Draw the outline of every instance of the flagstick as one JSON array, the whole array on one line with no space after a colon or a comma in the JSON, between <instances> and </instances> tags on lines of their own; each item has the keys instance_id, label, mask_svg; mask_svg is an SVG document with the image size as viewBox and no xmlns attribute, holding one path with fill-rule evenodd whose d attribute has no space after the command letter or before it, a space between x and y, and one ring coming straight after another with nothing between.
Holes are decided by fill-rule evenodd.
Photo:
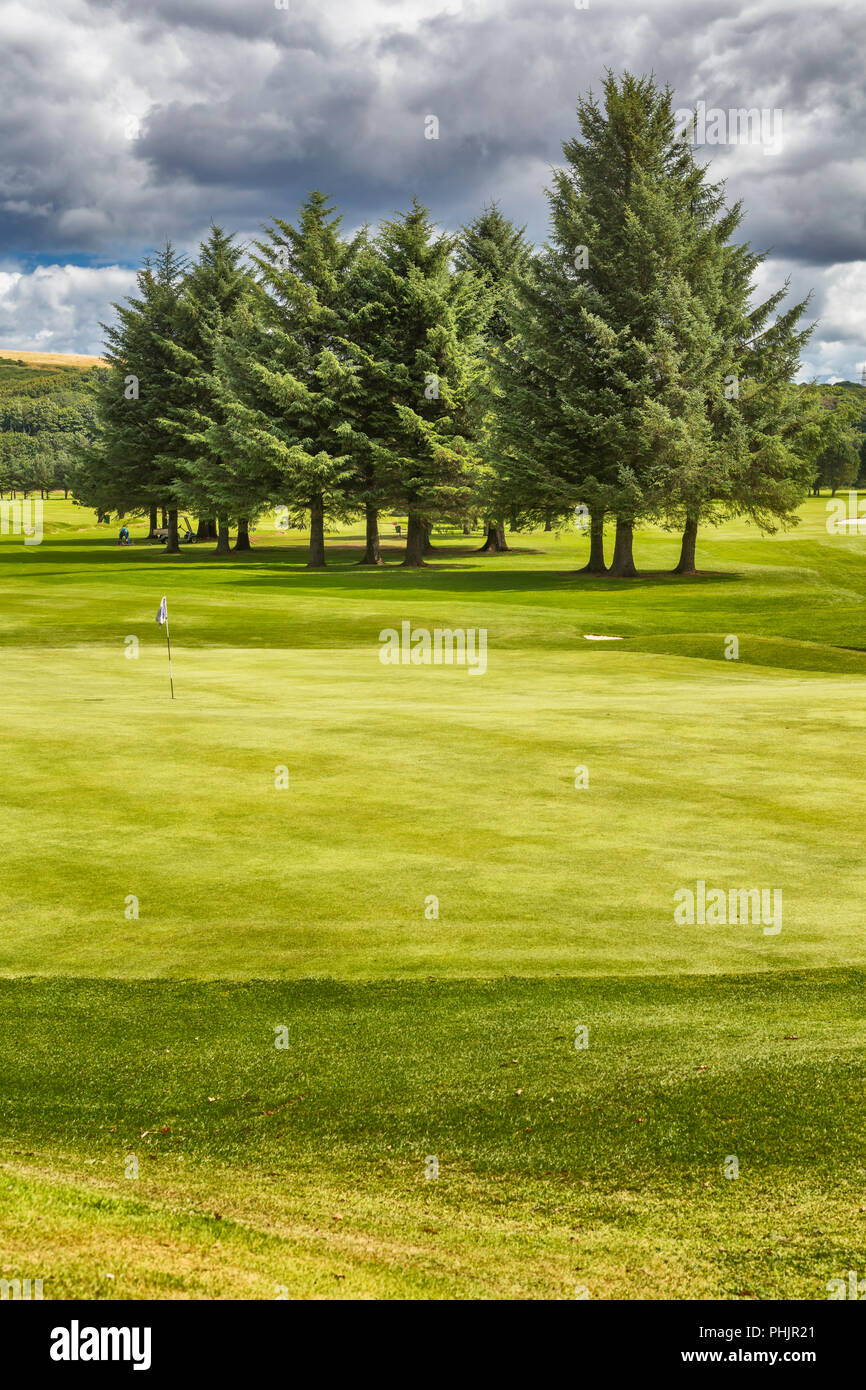
<instances>
[{"instance_id":1,"label":"flagstick","mask_svg":"<svg viewBox=\"0 0 866 1390\"><path fill-rule=\"evenodd\" d=\"M167 641L168 661L170 681L171 697L172 701L174 699L172 667L171 660L170 637L168 620L166 615L165 625Z\"/></svg>"}]
</instances>

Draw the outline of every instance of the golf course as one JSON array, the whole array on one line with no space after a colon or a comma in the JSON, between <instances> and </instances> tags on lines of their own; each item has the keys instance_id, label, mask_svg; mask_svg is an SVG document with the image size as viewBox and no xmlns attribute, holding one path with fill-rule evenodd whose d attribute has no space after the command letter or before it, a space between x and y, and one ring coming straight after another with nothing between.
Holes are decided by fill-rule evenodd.
<instances>
[{"instance_id":1,"label":"golf course","mask_svg":"<svg viewBox=\"0 0 866 1390\"><path fill-rule=\"evenodd\" d=\"M45 502L42 544L0 536L5 813L0 950L0 1278L43 1279L45 1299L826 1299L828 1281L865 1267L864 1151L866 712L866 534L828 532L826 494L803 503L797 528L765 536L743 520L700 531L697 575L674 575L680 536L645 525L635 533L636 580L581 573L590 545L579 529L509 533L505 554L478 554L484 531L437 525L426 566L401 568L406 518L382 519L382 567L363 568L364 519L326 535L327 569L308 570L305 537L264 516L247 552L218 557L207 542L170 554L133 518L129 548L88 509L56 495ZM411 628L487 631L487 666L382 664L381 632ZM782 927L676 920L676 893L712 889L781 893ZM174 699L157 607L167 596Z\"/></svg>"}]
</instances>

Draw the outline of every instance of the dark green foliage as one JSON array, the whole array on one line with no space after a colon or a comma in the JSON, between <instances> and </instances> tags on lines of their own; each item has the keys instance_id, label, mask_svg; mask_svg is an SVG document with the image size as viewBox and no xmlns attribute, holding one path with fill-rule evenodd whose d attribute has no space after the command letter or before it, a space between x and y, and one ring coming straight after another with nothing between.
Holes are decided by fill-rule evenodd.
<instances>
[{"instance_id":1,"label":"dark green foliage","mask_svg":"<svg viewBox=\"0 0 866 1390\"><path fill-rule=\"evenodd\" d=\"M183 495L179 485L179 459L176 432L168 419L184 398L176 377L172 343L184 266L169 242L153 261L147 261L138 275L138 295L115 307L118 321L106 330L106 356L109 366L97 392L98 436L79 458L75 478L76 498L98 509L139 513L156 506L176 508Z\"/></svg>"},{"instance_id":2,"label":"dark green foliage","mask_svg":"<svg viewBox=\"0 0 866 1390\"><path fill-rule=\"evenodd\" d=\"M422 564L427 525L432 519L461 517L472 493L482 410L480 397L482 329L489 312L489 295L482 281L467 271L452 272L453 238L437 234L425 208L415 201L407 213L384 223L376 239L360 257L350 285L351 314L346 331L359 364L358 429L364 440L363 454L368 495L400 502L409 512L406 564Z\"/></svg>"},{"instance_id":3,"label":"dark green foliage","mask_svg":"<svg viewBox=\"0 0 866 1390\"><path fill-rule=\"evenodd\" d=\"M808 331L798 327L805 304L777 313L785 288L751 311L748 307L755 270L764 257L729 242L742 217L740 206L725 209L723 186L711 184L684 137L677 138L671 90L626 74L620 81L608 74L601 103L591 96L577 106L582 138L565 143L566 167L556 171L550 192L552 236L521 281L515 338L496 355L498 465L505 488L529 515L560 514L580 502L596 517L609 510L619 521L613 572L632 575L631 537L634 521L643 515L696 529L700 518L747 510L762 526L787 521L805 490L811 465L798 426L796 397L786 389Z\"/></svg>"},{"instance_id":4,"label":"dark green foliage","mask_svg":"<svg viewBox=\"0 0 866 1390\"><path fill-rule=\"evenodd\" d=\"M633 575L632 528L642 518L684 531L679 571L692 572L699 524L744 514L766 531L790 524L816 473L846 484L855 478L854 441L832 438L819 393L791 386L810 328L802 323L807 301L787 305L787 285L755 303L755 276L766 256L735 240L744 213L696 160L687 133L677 132L672 91L647 77L606 75L602 93L579 101L580 136L563 144L565 160L549 187L551 239L536 253L494 202L455 237L440 234L417 199L406 213L348 239L324 193L309 194L295 224L275 218L254 247L249 271L233 238L214 226L193 267L183 268L170 246L139 274L138 296L118 308L118 323L108 333L108 371L99 387L99 432L77 470L76 495L98 507L134 511L163 506L220 518L221 549L227 549L229 522L240 527L274 504L310 521L310 565L323 565L325 521L366 512L368 564L379 562L377 511L397 507L409 513L406 564L422 565L433 521L486 517L489 549L504 548L504 517L514 526L561 523L579 508L591 536L590 570L604 572L604 516L617 520L612 574ZM21 443L33 477L42 466ZM132 376L139 383L136 401L124 390Z\"/></svg>"},{"instance_id":5,"label":"dark green foliage","mask_svg":"<svg viewBox=\"0 0 866 1390\"><path fill-rule=\"evenodd\" d=\"M232 236L213 225L196 261L183 278L170 337L164 343L171 365L172 399L164 424L173 440L173 454L177 462L176 493L183 505L202 517L220 516L227 536L228 520L248 519L260 509L263 499L252 495L244 484L243 464L232 447L228 447L224 428L226 416L221 388L216 373L216 361L228 321L251 290L250 276L241 265L243 252Z\"/></svg>"},{"instance_id":6,"label":"dark green foliage","mask_svg":"<svg viewBox=\"0 0 866 1390\"><path fill-rule=\"evenodd\" d=\"M501 486L491 446L491 432L495 409L495 398L492 387L490 358L495 351L503 349L513 336L519 277L527 272L530 261L530 249L522 228L515 227L494 202L484 208L474 221L461 230L453 261L458 272L474 275L487 292L486 315L483 327L484 355L484 374L480 382L480 397L484 412L479 441L480 463L470 509L487 517L487 538L483 549L498 552L505 549L504 518L511 500Z\"/></svg>"},{"instance_id":7,"label":"dark green foliage","mask_svg":"<svg viewBox=\"0 0 866 1390\"><path fill-rule=\"evenodd\" d=\"M222 459L237 461L231 482L236 489L236 515L246 498L248 513L267 502L309 513L311 534L310 565L324 565L324 518L345 515L350 506L349 491L355 446L352 402L357 392L356 370L344 347L346 283L364 240L363 233L350 241L340 236L340 221L322 193L314 192L304 201L296 227L281 219L273 219L253 258L258 273L254 290L233 315L217 354L221 419L213 423L207 435L210 450Z\"/></svg>"}]
</instances>

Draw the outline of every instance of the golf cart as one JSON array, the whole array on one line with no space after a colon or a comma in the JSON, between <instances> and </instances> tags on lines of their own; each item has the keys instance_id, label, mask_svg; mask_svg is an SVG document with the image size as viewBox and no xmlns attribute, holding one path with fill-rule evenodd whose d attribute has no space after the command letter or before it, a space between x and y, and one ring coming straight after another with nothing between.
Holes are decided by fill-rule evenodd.
<instances>
[{"instance_id":1,"label":"golf cart","mask_svg":"<svg viewBox=\"0 0 866 1390\"><path fill-rule=\"evenodd\" d=\"M189 520L185 515L178 518L178 541L181 543L195 543L197 538ZM166 527L161 527L153 530L151 538L161 541L167 541L169 536L169 529Z\"/></svg>"}]
</instances>

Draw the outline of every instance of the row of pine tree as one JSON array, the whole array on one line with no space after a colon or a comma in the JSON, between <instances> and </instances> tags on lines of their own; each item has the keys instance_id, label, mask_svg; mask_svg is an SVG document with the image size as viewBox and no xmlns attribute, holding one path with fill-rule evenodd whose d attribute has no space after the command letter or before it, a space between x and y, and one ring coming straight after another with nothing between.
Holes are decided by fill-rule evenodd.
<instances>
[{"instance_id":1,"label":"row of pine tree","mask_svg":"<svg viewBox=\"0 0 866 1390\"><path fill-rule=\"evenodd\" d=\"M192 512L227 554L233 525L238 549L249 548L249 525L277 504L309 522L309 565L324 566L327 524L366 516L365 564L381 564L378 517L386 509L408 514L405 565L423 565L433 522L485 518L488 551L506 548L505 529L587 518L590 571L632 576L634 525L648 519L682 531L681 573L693 573L699 525L745 514L766 530L788 523L813 482L816 456L850 425L844 404L791 384L811 328L803 322L807 302L786 304L787 284L763 299L754 292L764 255L737 239L744 209L726 202L724 184L711 182L686 135L676 135L672 92L649 78L607 75L601 94L579 101L580 137L563 144L565 163L551 177L549 242L536 251L494 203L454 237L440 232L416 200L407 212L349 237L327 197L314 191L293 224L276 217L249 247L214 225L193 264L180 259L170 244L139 271L137 293L121 306L107 336L108 370L99 390L97 431L76 469L76 497L100 510L168 517L168 550L178 549L177 513ZM612 560L604 555L604 522L616 521Z\"/></svg>"}]
</instances>

